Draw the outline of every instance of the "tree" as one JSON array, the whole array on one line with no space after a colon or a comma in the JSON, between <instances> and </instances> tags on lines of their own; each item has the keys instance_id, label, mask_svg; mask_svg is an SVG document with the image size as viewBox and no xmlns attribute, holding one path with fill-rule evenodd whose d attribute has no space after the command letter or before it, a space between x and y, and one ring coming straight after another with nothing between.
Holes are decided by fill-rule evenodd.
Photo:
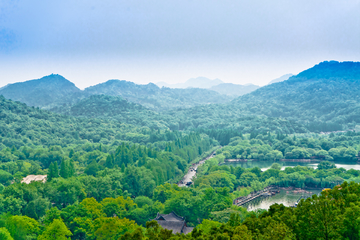
<instances>
[{"instance_id":1,"label":"tree","mask_svg":"<svg viewBox=\"0 0 360 240\"><path fill-rule=\"evenodd\" d=\"M69 172L68 177L76 176L75 175L75 169L74 160L72 159L71 158L68 162L68 174Z\"/></svg>"},{"instance_id":2,"label":"tree","mask_svg":"<svg viewBox=\"0 0 360 240\"><path fill-rule=\"evenodd\" d=\"M320 170L325 169L329 169L336 168L335 164L333 163L328 162L330 161L323 161L318 164L318 169Z\"/></svg>"},{"instance_id":3,"label":"tree","mask_svg":"<svg viewBox=\"0 0 360 240\"><path fill-rule=\"evenodd\" d=\"M264 233L261 239L268 240L294 240L296 239L294 234L293 234L291 229L283 223L281 221L280 223L278 222L273 221L265 228Z\"/></svg>"},{"instance_id":4,"label":"tree","mask_svg":"<svg viewBox=\"0 0 360 240\"><path fill-rule=\"evenodd\" d=\"M0 227L0 239L3 240L14 240L11 236L9 232L6 228L2 227L1 229Z\"/></svg>"},{"instance_id":5,"label":"tree","mask_svg":"<svg viewBox=\"0 0 360 240\"><path fill-rule=\"evenodd\" d=\"M72 236L72 234L61 219L54 219L53 221L38 238L40 240L65 240L69 239L66 237Z\"/></svg>"},{"instance_id":6,"label":"tree","mask_svg":"<svg viewBox=\"0 0 360 240\"><path fill-rule=\"evenodd\" d=\"M101 218L97 218L94 222L94 234L95 232L96 239L103 240L114 239L118 239L122 236L127 232L131 233L135 231L139 226L134 222L136 221L131 221L126 218L120 219L118 217L114 217L108 218L103 217Z\"/></svg>"},{"instance_id":7,"label":"tree","mask_svg":"<svg viewBox=\"0 0 360 240\"><path fill-rule=\"evenodd\" d=\"M11 216L6 222L6 227L9 231L14 240L24 240L31 239L35 238L39 231L39 224L36 220L26 216Z\"/></svg>"},{"instance_id":8,"label":"tree","mask_svg":"<svg viewBox=\"0 0 360 240\"><path fill-rule=\"evenodd\" d=\"M272 169L281 170L281 165L278 163L273 163L270 168Z\"/></svg>"},{"instance_id":9,"label":"tree","mask_svg":"<svg viewBox=\"0 0 360 240\"><path fill-rule=\"evenodd\" d=\"M69 176L69 170L67 162L65 159L62 159L60 167L60 176L64 178L68 178Z\"/></svg>"},{"instance_id":10,"label":"tree","mask_svg":"<svg viewBox=\"0 0 360 240\"><path fill-rule=\"evenodd\" d=\"M0 184L8 185L10 184L12 179L13 179L13 176L9 173L3 170L0 170Z\"/></svg>"},{"instance_id":11,"label":"tree","mask_svg":"<svg viewBox=\"0 0 360 240\"><path fill-rule=\"evenodd\" d=\"M50 181L55 178L58 178L59 176L58 166L56 161L54 162L52 162L49 167L49 171L47 177L47 181Z\"/></svg>"},{"instance_id":12,"label":"tree","mask_svg":"<svg viewBox=\"0 0 360 240\"><path fill-rule=\"evenodd\" d=\"M86 168L84 172L88 175L96 176L97 171L99 170L99 166L94 159L93 162L89 164Z\"/></svg>"}]
</instances>

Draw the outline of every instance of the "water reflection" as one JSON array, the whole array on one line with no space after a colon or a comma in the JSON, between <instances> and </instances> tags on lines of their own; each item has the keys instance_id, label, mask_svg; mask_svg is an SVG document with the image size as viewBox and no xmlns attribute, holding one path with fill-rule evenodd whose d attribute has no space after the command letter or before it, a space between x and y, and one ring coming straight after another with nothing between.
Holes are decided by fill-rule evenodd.
<instances>
[{"instance_id":1,"label":"water reflection","mask_svg":"<svg viewBox=\"0 0 360 240\"><path fill-rule=\"evenodd\" d=\"M251 211L259 209L269 209L270 206L276 203L281 204L285 206L293 206L301 196L305 197L309 197L313 195L314 194L318 194L322 191L320 190L310 190L309 189L310 193L293 193L293 191L289 190L280 190L280 193L277 194L272 196L266 197L262 197L255 199L252 201L242 206L248 209L248 211Z\"/></svg>"},{"instance_id":2,"label":"water reflection","mask_svg":"<svg viewBox=\"0 0 360 240\"><path fill-rule=\"evenodd\" d=\"M275 161L255 161L257 160L253 161L230 162L224 163L227 165L237 167L239 166L245 168L249 168L258 167L263 171L264 171L268 170ZM276 161L276 163L280 164L282 170L283 170L287 167L304 166L310 167L316 169L318 164L320 161L317 160L313 160L308 162L294 161ZM336 166L338 168L343 168L347 170L351 169L360 170L360 165L353 162L342 162L332 161Z\"/></svg>"}]
</instances>

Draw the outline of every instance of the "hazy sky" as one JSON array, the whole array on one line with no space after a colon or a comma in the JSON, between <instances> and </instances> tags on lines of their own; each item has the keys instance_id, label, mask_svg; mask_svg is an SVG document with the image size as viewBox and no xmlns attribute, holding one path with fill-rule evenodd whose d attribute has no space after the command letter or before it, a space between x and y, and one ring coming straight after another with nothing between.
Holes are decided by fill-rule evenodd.
<instances>
[{"instance_id":1,"label":"hazy sky","mask_svg":"<svg viewBox=\"0 0 360 240\"><path fill-rule=\"evenodd\" d=\"M119 0L63 0L59 1L47 0L0 0L0 87L13 82L35 79L53 73L61 74L81 88L111 79L123 79L139 83L164 81L170 83L184 82L189 78L201 76L240 84L251 83L263 85L271 80L287 73L295 74L324 60L353 61L360 61L360 0L249 0L245 1L227 0L129 0L125 1Z\"/></svg>"}]
</instances>

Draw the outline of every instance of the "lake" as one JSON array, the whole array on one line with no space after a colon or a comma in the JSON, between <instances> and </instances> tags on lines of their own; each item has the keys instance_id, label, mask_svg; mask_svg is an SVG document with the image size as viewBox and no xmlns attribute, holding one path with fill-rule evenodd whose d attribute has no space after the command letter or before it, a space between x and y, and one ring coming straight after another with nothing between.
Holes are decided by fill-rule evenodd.
<instances>
[{"instance_id":1,"label":"lake","mask_svg":"<svg viewBox=\"0 0 360 240\"><path fill-rule=\"evenodd\" d=\"M281 204L285 206L294 206L294 205L301 196L309 197L315 194L319 194L322 190L307 190L311 193L306 194L300 193L295 193L294 194L292 190L280 190L280 193L277 194L272 196L266 197L260 197L242 206L243 207L247 208L248 211L251 211L259 209L264 209L268 210L270 206L276 203Z\"/></svg>"},{"instance_id":2,"label":"lake","mask_svg":"<svg viewBox=\"0 0 360 240\"><path fill-rule=\"evenodd\" d=\"M242 206L251 211L258 209L264 209L268 210L270 206L276 203L285 205L286 206L293 206L297 201L302 194L300 193L294 193L290 190L288 191L282 190L277 194L272 196L266 197L261 197L254 200ZM235 167L240 166L244 168L248 168L259 167L263 172L270 168L273 163L277 163L281 165L281 169L283 170L287 167L304 166L315 168L317 168L317 166L320 161L318 160L314 160L309 162L295 161L254 161L250 161L228 162L224 164ZM340 162L332 161L336 166L338 168L343 168L347 170L351 169L360 170L360 165L352 162ZM307 196L320 193L322 190L308 190L313 193Z\"/></svg>"},{"instance_id":3,"label":"lake","mask_svg":"<svg viewBox=\"0 0 360 240\"><path fill-rule=\"evenodd\" d=\"M263 171L265 171L270 168L273 163L277 163L280 164L282 170L283 170L287 167L294 167L299 165L302 166L306 166L314 168L317 168L317 166L320 161L318 160L313 160L309 162L295 161L259 161L255 160L253 161L248 161L230 162L223 163L226 165L237 167L239 166L245 168L249 168L258 167ZM343 162L331 161L331 162L335 163L336 167L339 168L343 168L347 170L351 169L360 170L360 165L353 162Z\"/></svg>"}]
</instances>

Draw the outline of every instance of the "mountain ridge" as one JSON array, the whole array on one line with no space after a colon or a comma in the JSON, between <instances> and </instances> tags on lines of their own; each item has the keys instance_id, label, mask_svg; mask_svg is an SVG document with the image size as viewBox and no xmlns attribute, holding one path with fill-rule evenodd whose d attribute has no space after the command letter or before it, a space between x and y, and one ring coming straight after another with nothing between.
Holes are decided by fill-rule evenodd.
<instances>
[{"instance_id":1,"label":"mountain ridge","mask_svg":"<svg viewBox=\"0 0 360 240\"><path fill-rule=\"evenodd\" d=\"M233 97L223 95L211 90L196 88L180 89L160 88L156 85L152 83L141 85L129 81L112 79L105 82L94 85L82 90L78 88L71 82L60 75L54 74L38 79L28 81L9 84L0 90L0 94L9 99L25 103L30 106L40 107L46 109L52 109L62 105L70 105L79 101L92 95L98 95L121 96L129 101L137 103L154 110L164 110L172 108L186 107L192 107L198 105L229 102Z\"/></svg>"}]
</instances>

